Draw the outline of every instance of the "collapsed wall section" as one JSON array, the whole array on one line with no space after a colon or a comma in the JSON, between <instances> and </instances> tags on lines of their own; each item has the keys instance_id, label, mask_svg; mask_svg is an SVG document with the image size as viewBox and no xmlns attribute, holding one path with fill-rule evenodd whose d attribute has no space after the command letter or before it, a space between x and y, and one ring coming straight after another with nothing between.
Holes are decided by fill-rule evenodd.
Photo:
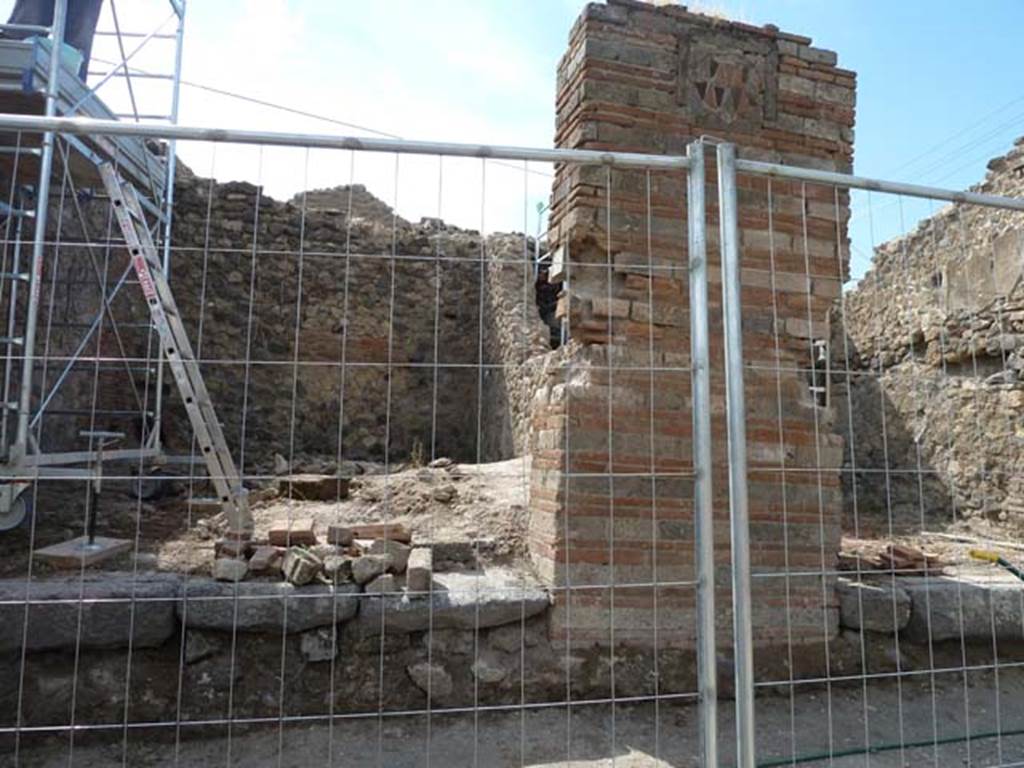
<instances>
[{"instance_id":1,"label":"collapsed wall section","mask_svg":"<svg viewBox=\"0 0 1024 768\"><path fill-rule=\"evenodd\" d=\"M692 468L685 174L561 165L554 180L549 239L563 263L552 270L563 286L559 312L570 340L535 400L535 440L531 495L531 551L538 570L554 584L577 587L558 592L553 631L575 642L691 643L694 630ZM742 256L753 562L756 573L755 636L760 643L815 642L836 627L827 575L793 579L785 592L782 571L829 571L839 538L841 444L830 409L819 404L808 389L814 340L827 337L826 314L847 274L846 194L788 183L741 177L739 195ZM587 5L574 27L558 72L556 143L561 147L676 154L702 134L737 143L740 156L836 171L851 170L854 74L836 67L836 54L811 47L807 38L630 0ZM727 604L727 495L715 187L708 186L716 539L722 606ZM719 627L726 632L731 618L723 607Z\"/></svg>"}]
</instances>

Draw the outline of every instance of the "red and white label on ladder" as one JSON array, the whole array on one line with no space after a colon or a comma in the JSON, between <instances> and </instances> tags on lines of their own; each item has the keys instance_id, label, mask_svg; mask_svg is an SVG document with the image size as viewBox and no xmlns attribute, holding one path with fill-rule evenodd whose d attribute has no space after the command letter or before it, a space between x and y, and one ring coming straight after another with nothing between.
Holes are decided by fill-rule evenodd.
<instances>
[{"instance_id":1,"label":"red and white label on ladder","mask_svg":"<svg viewBox=\"0 0 1024 768\"><path fill-rule=\"evenodd\" d=\"M112 165L106 163L100 167L101 175L127 246L154 324L158 332L207 466L207 470L228 519L231 531L239 535L252 531L252 521L247 502L247 494L225 439L175 303L170 287L160 268L157 253L133 187L121 179Z\"/></svg>"}]
</instances>

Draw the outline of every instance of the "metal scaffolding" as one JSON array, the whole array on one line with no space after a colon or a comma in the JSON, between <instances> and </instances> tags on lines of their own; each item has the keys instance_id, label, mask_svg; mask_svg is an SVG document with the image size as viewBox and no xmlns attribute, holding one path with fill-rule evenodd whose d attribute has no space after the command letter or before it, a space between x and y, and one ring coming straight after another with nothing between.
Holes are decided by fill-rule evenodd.
<instances>
[{"instance_id":1,"label":"metal scaffolding","mask_svg":"<svg viewBox=\"0 0 1024 768\"><path fill-rule=\"evenodd\" d=\"M116 163L119 175L140 189L140 204L149 213L162 246L164 272L169 271L175 152L173 139L154 150L142 137L58 136L50 130L41 136L6 130L0 136L0 163L9 181L9 197L0 214L6 219L0 293L7 305L6 330L0 341L3 364L0 436L0 530L12 528L24 521L32 508L28 490L36 478L54 475L91 479L95 470L88 468L98 456L97 437L84 435L88 442L84 450L45 452L38 437L43 418L76 417L75 412L54 407L54 398L67 381L103 322L109 322L114 336L118 336L117 322L108 308L128 274L108 293L102 282L103 307L91 324L86 324L81 339L50 384L39 373L39 317L44 274L53 270L49 212L71 208L81 217L78 195L101 184L99 169L103 163ZM97 39L116 41L117 61L97 59L106 69L92 70L84 83L55 41L63 40L69 1L54 0L53 26L27 29L22 25L0 25L0 32L37 33L25 39L0 38L0 111L31 116L78 117L171 125L177 124L186 0L169 0L170 13L149 30L128 30L119 22L116 0L109 1L113 29L96 31ZM169 81L169 103L164 111L142 112L129 61L162 42L168 63L166 72L146 75ZM163 401L163 364L158 354L140 446L103 452L107 460L148 460L161 456L160 417ZM103 99L118 83L124 86L131 111L115 112ZM125 365L133 391L138 392L133 370Z\"/></svg>"}]
</instances>

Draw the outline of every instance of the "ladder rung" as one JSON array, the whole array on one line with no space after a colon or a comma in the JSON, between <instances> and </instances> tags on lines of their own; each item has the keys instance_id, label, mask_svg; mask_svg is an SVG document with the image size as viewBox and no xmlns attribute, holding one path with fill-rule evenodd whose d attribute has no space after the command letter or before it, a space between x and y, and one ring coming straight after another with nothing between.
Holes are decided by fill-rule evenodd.
<instances>
[{"instance_id":1,"label":"ladder rung","mask_svg":"<svg viewBox=\"0 0 1024 768\"><path fill-rule=\"evenodd\" d=\"M3 278L15 280L23 282L28 282L30 279L30 273L0 272L0 278Z\"/></svg>"},{"instance_id":2,"label":"ladder rung","mask_svg":"<svg viewBox=\"0 0 1024 768\"><path fill-rule=\"evenodd\" d=\"M24 340L22 336L12 337L2 336L0 339L0 344L5 345L12 346L23 346Z\"/></svg>"}]
</instances>

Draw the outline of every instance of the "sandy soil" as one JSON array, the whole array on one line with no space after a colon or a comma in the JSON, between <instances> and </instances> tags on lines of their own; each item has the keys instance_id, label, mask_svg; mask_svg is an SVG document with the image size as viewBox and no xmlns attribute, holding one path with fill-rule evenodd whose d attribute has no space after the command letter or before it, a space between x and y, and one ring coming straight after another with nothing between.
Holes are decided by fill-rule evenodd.
<instances>
[{"instance_id":1,"label":"sandy soil","mask_svg":"<svg viewBox=\"0 0 1024 768\"><path fill-rule=\"evenodd\" d=\"M506 562L524 559L529 477L528 457L480 465L451 463L433 467L400 466L385 474L383 466L371 463L349 463L354 474L349 498L339 502L304 501L274 494L277 486L270 469L261 481L264 488L254 492L253 514L259 537L278 519L313 518L321 539L331 523L400 522L411 530L416 542L485 540L482 550L489 556ZM141 502L131 494L129 481L109 479L101 500L98 533L138 542L131 553L97 566L113 570L132 570L136 557L140 568L209 575L214 555L214 543L225 530L223 515L187 504L187 481L181 477L173 482L174 493L158 502ZM964 520L929 531L901 532L888 538L885 521L862 521L863 536L844 535L841 551L871 557L892 541L938 555L942 568L949 573L991 567L971 559L969 550L978 547L994 550L1012 562L1024 564L1024 545L1015 543L1012 531L990 520ZM83 482L59 481L39 484L34 524L0 535L0 577L24 577L28 571L30 550L79 536L83 533L87 495ZM320 470L315 457L296 467L299 472ZM33 574L46 575L52 569L37 561L32 564Z\"/></svg>"},{"instance_id":2,"label":"sandy soil","mask_svg":"<svg viewBox=\"0 0 1024 768\"><path fill-rule=\"evenodd\" d=\"M497 559L516 559L524 553L529 465L525 458L479 465L451 464L441 467L403 467L386 474L379 465L360 464L351 484L350 497L340 502L302 501L256 491L252 508L257 537L263 535L274 522L282 519L313 518L322 541L329 523L401 522L412 531L415 542L489 540L492 544L482 549ZM177 495L154 504L135 500L126 481L110 480L101 499L97 533L138 541L132 552L98 566L110 570L131 570L135 550L139 553L140 567L208 575L214 556L214 543L225 529L223 516L186 504L186 481L175 481ZM86 495L83 483L76 482L40 483L34 523L0 536L0 576L24 576L28 569L28 551L81 535L85 524ZM49 572L49 567L37 561L31 567L38 576ZM262 483L269 488L277 485L272 479Z\"/></svg>"}]
</instances>

